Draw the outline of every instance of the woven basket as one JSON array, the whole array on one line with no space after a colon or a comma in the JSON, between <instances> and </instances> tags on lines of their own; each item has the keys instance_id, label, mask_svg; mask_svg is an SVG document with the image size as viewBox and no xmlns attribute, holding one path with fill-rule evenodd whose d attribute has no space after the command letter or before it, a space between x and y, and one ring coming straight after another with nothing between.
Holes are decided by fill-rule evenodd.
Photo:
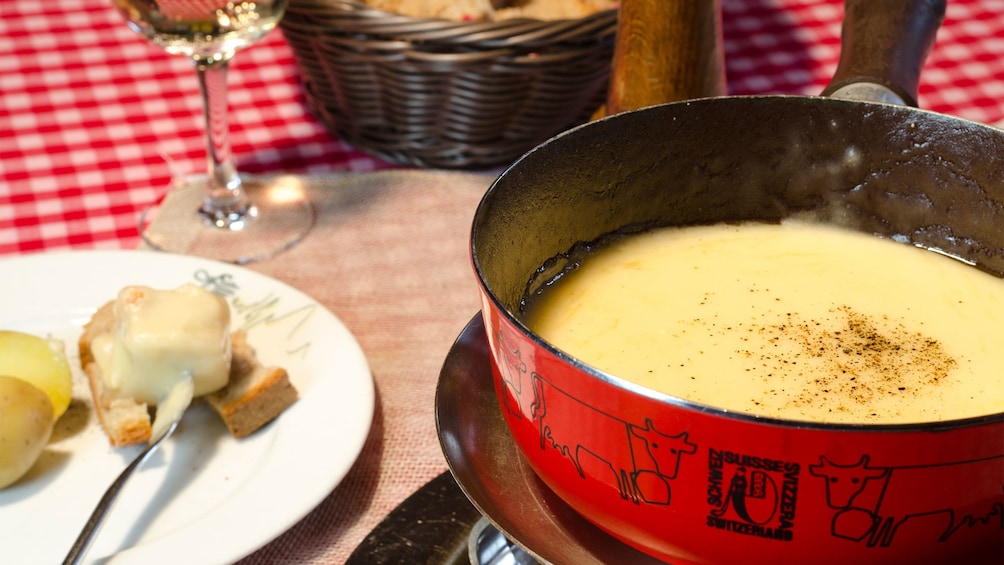
<instances>
[{"instance_id":1,"label":"woven basket","mask_svg":"<svg viewBox=\"0 0 1004 565\"><path fill-rule=\"evenodd\" d=\"M294 54L309 106L327 127L348 143L394 163L440 168L479 168L507 164L553 135L585 121L605 101L617 26L617 13L613 9L575 20L545 21L523 19L492 22L461 22L439 19L408 17L374 9L355 0L291 0L280 26Z\"/></svg>"}]
</instances>

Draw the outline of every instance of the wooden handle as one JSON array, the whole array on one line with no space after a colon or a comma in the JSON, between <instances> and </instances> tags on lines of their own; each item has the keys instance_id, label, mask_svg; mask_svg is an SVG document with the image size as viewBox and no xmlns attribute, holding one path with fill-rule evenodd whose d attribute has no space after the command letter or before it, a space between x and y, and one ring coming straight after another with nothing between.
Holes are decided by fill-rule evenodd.
<instances>
[{"instance_id":1,"label":"wooden handle","mask_svg":"<svg viewBox=\"0 0 1004 565\"><path fill-rule=\"evenodd\" d=\"M720 0L622 0L619 12L618 29L605 114L612 114L657 104L696 98L724 95L726 90L724 56L722 38Z\"/></svg>"},{"instance_id":2,"label":"wooden handle","mask_svg":"<svg viewBox=\"0 0 1004 565\"><path fill-rule=\"evenodd\" d=\"M944 17L947 0L846 0L841 41L841 52L838 66L830 83L823 91L823 95L829 95L854 83L869 83L881 85L891 90L908 105L916 106L921 69L934 44L936 34Z\"/></svg>"}]
</instances>

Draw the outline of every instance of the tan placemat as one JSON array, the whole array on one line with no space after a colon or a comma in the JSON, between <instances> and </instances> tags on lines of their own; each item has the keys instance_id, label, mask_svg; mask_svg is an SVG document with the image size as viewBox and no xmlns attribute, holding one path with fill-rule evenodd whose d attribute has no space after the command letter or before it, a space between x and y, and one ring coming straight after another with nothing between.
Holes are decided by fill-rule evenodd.
<instances>
[{"instance_id":1,"label":"tan placemat","mask_svg":"<svg viewBox=\"0 0 1004 565\"><path fill-rule=\"evenodd\" d=\"M494 177L481 174L416 170L402 170L342 176L302 177L317 210L317 223L303 243L273 258L247 267L290 284L322 303L344 322L359 341L371 367L377 392L377 406L370 435L359 459L341 484L301 522L243 561L240 565L269 564L343 563L363 538L396 506L425 483L447 469L435 430L434 395L441 365L455 338L480 307L469 251L470 226L478 202ZM199 256L199 241L192 241L191 253Z\"/></svg>"}]
</instances>

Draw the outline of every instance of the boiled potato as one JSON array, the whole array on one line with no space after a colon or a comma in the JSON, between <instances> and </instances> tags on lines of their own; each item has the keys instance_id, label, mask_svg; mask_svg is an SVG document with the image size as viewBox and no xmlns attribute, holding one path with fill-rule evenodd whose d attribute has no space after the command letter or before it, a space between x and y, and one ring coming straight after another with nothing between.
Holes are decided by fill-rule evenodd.
<instances>
[{"instance_id":1,"label":"boiled potato","mask_svg":"<svg viewBox=\"0 0 1004 565\"><path fill-rule=\"evenodd\" d=\"M72 374L66 359L62 342L15 331L0 331L0 375L8 375L18 377L34 385L48 395L53 407L54 419L58 419L66 410L70 404L72 393Z\"/></svg>"},{"instance_id":2,"label":"boiled potato","mask_svg":"<svg viewBox=\"0 0 1004 565\"><path fill-rule=\"evenodd\" d=\"M48 395L33 384L16 377L0 375L0 488L4 488L16 481L32 467L46 445L53 430L55 419L52 403Z\"/></svg>"}]
</instances>

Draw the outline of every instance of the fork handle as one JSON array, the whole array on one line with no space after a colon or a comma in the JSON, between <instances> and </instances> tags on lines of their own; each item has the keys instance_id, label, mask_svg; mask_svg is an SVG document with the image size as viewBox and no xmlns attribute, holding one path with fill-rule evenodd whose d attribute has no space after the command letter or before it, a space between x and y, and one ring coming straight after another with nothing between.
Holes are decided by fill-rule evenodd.
<instances>
[{"instance_id":1,"label":"fork handle","mask_svg":"<svg viewBox=\"0 0 1004 565\"><path fill-rule=\"evenodd\" d=\"M100 529L106 516L110 510L128 479L156 450L165 439L172 434L179 422L174 421L168 430L154 442L148 445L119 475L106 491L95 508L63 562L63 565L75 565L80 563Z\"/></svg>"}]
</instances>

